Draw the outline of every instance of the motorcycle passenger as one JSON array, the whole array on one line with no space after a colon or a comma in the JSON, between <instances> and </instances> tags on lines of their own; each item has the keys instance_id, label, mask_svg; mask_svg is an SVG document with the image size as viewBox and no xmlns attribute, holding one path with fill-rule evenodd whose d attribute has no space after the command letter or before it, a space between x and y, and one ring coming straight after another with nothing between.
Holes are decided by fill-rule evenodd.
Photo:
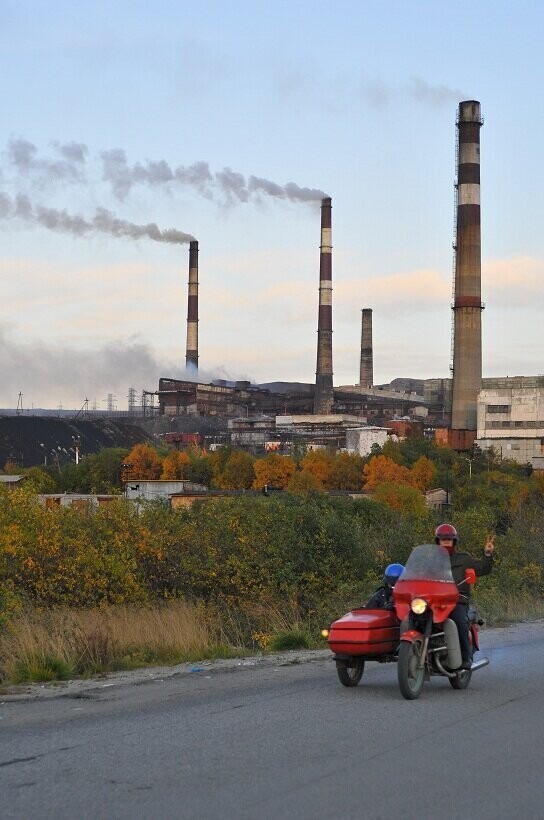
<instances>
[{"instance_id":1,"label":"motorcycle passenger","mask_svg":"<svg viewBox=\"0 0 544 820\"><path fill-rule=\"evenodd\" d=\"M462 661L461 669L470 670L472 662L472 652L469 634L469 618L468 614L470 599L470 587L465 578L465 571L472 568L478 576L489 574L493 566L494 536L488 538L484 547L482 558L476 558L465 552L456 552L457 536L456 528L449 524L442 524L435 529L435 543L444 547L450 555L452 576L459 589L459 600L455 608L449 617L456 623L458 629Z\"/></svg>"},{"instance_id":2,"label":"motorcycle passenger","mask_svg":"<svg viewBox=\"0 0 544 820\"><path fill-rule=\"evenodd\" d=\"M369 599L364 608L371 609L394 609L394 605L392 593L395 584L404 570L404 566L397 563L389 564L385 571L383 581L383 585L378 588Z\"/></svg>"}]
</instances>

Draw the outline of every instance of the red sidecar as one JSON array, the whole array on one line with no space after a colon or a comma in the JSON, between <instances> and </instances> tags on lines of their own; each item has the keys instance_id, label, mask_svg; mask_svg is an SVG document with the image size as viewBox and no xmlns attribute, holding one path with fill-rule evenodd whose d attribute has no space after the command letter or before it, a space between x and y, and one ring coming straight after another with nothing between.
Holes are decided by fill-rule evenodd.
<instances>
[{"instance_id":1,"label":"red sidecar","mask_svg":"<svg viewBox=\"0 0 544 820\"><path fill-rule=\"evenodd\" d=\"M394 610L376 609L355 609L331 624L328 637L328 644L334 655L338 676L344 686L356 686L362 677L365 661L370 660L381 662L395 661L400 639L400 623Z\"/></svg>"}]
</instances>

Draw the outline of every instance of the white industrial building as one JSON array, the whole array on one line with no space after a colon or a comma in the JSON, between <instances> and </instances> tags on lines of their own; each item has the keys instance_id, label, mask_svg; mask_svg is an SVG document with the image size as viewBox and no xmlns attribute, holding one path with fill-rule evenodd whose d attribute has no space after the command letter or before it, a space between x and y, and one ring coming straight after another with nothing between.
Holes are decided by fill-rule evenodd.
<instances>
[{"instance_id":1,"label":"white industrial building","mask_svg":"<svg viewBox=\"0 0 544 820\"><path fill-rule=\"evenodd\" d=\"M392 432L387 428L372 426L354 428L346 430L346 447L347 451L362 456L366 456L370 454L373 445L378 444L381 448L385 443ZM396 440L397 436L391 436Z\"/></svg>"},{"instance_id":2,"label":"white industrial building","mask_svg":"<svg viewBox=\"0 0 544 820\"><path fill-rule=\"evenodd\" d=\"M493 447L502 458L511 459L523 464L530 463L536 468L544 455L544 387L521 387L517 388L485 389L478 394L477 413L477 436L476 443L484 450Z\"/></svg>"}]
</instances>

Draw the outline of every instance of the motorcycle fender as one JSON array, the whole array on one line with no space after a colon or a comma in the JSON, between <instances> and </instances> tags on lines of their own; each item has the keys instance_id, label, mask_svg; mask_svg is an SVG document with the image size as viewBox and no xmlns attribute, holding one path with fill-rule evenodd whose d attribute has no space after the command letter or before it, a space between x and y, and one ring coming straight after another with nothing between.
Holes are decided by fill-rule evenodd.
<instances>
[{"instance_id":1,"label":"motorcycle fender","mask_svg":"<svg viewBox=\"0 0 544 820\"><path fill-rule=\"evenodd\" d=\"M421 632L415 629L411 629L406 631L401 634L400 640L409 642L413 643L417 641L423 641L423 636Z\"/></svg>"},{"instance_id":2,"label":"motorcycle fender","mask_svg":"<svg viewBox=\"0 0 544 820\"><path fill-rule=\"evenodd\" d=\"M454 670L460 668L462 661L462 657L460 647L459 635L457 626L453 620L449 618L443 622L443 628L447 649L447 664L448 668Z\"/></svg>"}]
</instances>

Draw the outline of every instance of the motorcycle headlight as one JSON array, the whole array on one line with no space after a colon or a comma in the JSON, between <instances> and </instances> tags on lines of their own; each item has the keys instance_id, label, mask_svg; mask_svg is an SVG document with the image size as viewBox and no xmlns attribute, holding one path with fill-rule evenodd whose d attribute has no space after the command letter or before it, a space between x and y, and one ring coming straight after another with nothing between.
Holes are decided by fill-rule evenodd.
<instances>
[{"instance_id":1,"label":"motorcycle headlight","mask_svg":"<svg viewBox=\"0 0 544 820\"><path fill-rule=\"evenodd\" d=\"M327 629L322 629L321 632L321 634L323 638L327 638L329 635L329 630Z\"/></svg>"},{"instance_id":2,"label":"motorcycle headlight","mask_svg":"<svg viewBox=\"0 0 544 820\"><path fill-rule=\"evenodd\" d=\"M420 615L424 613L427 607L427 603L424 599L420 598L416 598L412 600L411 605L412 612L417 615Z\"/></svg>"}]
</instances>

